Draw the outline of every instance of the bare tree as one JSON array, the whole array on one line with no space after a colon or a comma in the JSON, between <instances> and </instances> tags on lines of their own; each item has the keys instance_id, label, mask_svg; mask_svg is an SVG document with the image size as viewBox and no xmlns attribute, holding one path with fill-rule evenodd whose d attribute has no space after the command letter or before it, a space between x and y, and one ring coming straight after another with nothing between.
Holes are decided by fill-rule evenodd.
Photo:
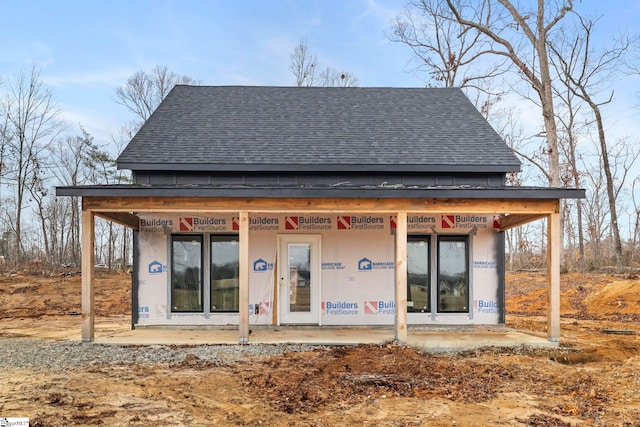
<instances>
[{"instance_id":1,"label":"bare tree","mask_svg":"<svg viewBox=\"0 0 640 427\"><path fill-rule=\"evenodd\" d=\"M165 66L156 65L150 72L143 71L139 71L135 73L128 79L126 84L116 89L116 102L125 107L136 116L139 120L136 124L137 129L147 120L160 103L168 94L173 87L178 84L199 84L199 81L188 76L184 75L179 75L171 71Z\"/></svg>"},{"instance_id":2,"label":"bare tree","mask_svg":"<svg viewBox=\"0 0 640 427\"><path fill-rule=\"evenodd\" d=\"M424 69L429 77L428 86L435 86L473 88L485 92L488 80L494 79L508 71L509 60L496 58L492 53L490 45L478 30L466 28L457 21L449 8L440 0L414 0L409 2L404 11L396 17L392 25L393 34L389 37L392 41L399 42L409 47L419 62L418 69ZM486 20L482 25L490 25ZM481 63L486 59L486 64Z\"/></svg>"},{"instance_id":3,"label":"bare tree","mask_svg":"<svg viewBox=\"0 0 640 427\"><path fill-rule=\"evenodd\" d=\"M120 256L115 262L120 265L121 268L125 269L129 263L130 249L132 246L132 242L133 232L128 227L122 226L120 231L122 232L117 234L120 239ZM112 135L112 144L116 149L117 152L121 152L132 137L131 130L126 127L122 127L118 134ZM131 177L129 172L121 169L116 169L114 175L115 182L120 183L131 182Z\"/></svg>"},{"instance_id":4,"label":"bare tree","mask_svg":"<svg viewBox=\"0 0 640 427\"><path fill-rule=\"evenodd\" d=\"M116 160L112 155L101 147L91 142L85 160L85 164L88 174L87 179L89 183L96 184L115 184L128 181L128 176L118 171L116 167ZM97 232L96 237L101 234L96 247L96 259L103 260L109 269L113 268L116 263L117 244L122 235L117 227L113 222L100 219L96 221Z\"/></svg>"},{"instance_id":5,"label":"bare tree","mask_svg":"<svg viewBox=\"0 0 640 427\"><path fill-rule=\"evenodd\" d=\"M290 64L289 69L295 77L297 87L305 87L320 86L325 87L354 87L358 86L358 81L357 77L350 73L345 71L341 71L328 67L321 71L316 55L312 53L305 39L302 39L290 55Z\"/></svg>"},{"instance_id":6,"label":"bare tree","mask_svg":"<svg viewBox=\"0 0 640 427\"><path fill-rule=\"evenodd\" d=\"M43 250L44 260L48 263L53 262L53 254L51 248L51 243L49 239L48 226L51 220L47 206L52 196L49 192L47 184L48 176L48 167L41 163L45 160L41 159L35 159L31 174L27 179L29 192L34 203L35 212L40 224L42 243L41 249Z\"/></svg>"},{"instance_id":7,"label":"bare tree","mask_svg":"<svg viewBox=\"0 0 640 427\"><path fill-rule=\"evenodd\" d=\"M3 167L6 179L15 189L15 234L16 246L15 261L21 260L25 249L22 240L22 224L25 199L35 181L31 179L40 167L41 152L56 138L63 129L62 122L58 119L59 110L54 101L51 91L44 86L41 79L39 71L34 65L29 72L21 72L7 82L8 92L0 108L7 121L5 133L7 149Z\"/></svg>"},{"instance_id":8,"label":"bare tree","mask_svg":"<svg viewBox=\"0 0 640 427\"><path fill-rule=\"evenodd\" d=\"M89 173L87 163L90 163L89 154L93 146L93 137L80 125L80 134L75 136L68 136L50 147L49 153L55 164L51 171L59 183L66 186L74 186L81 185L87 182ZM59 224L57 232L59 249L58 262L69 263L79 265L80 261L80 210L80 197L70 197L68 201L69 215L66 221ZM58 213L63 210L64 206L58 206L54 213Z\"/></svg>"},{"instance_id":9,"label":"bare tree","mask_svg":"<svg viewBox=\"0 0 640 427\"><path fill-rule=\"evenodd\" d=\"M550 186L557 187L561 186L558 143L553 99L552 84L547 48L547 39L554 28L574 6L572 0L558 0L552 13L547 12L547 0L537 0L537 10L525 10L524 7L509 0L485 0L481 1L465 0L446 0L447 6L457 22L463 27L463 32L474 30L480 32L489 44L491 53L507 59L515 65L519 74L536 93L540 102L546 134L547 144L548 169L546 173Z\"/></svg>"},{"instance_id":10,"label":"bare tree","mask_svg":"<svg viewBox=\"0 0 640 427\"><path fill-rule=\"evenodd\" d=\"M312 53L305 39L302 39L290 55L290 63L289 68L296 78L296 84L298 87L309 86L315 86L316 84L317 57Z\"/></svg>"},{"instance_id":11,"label":"bare tree","mask_svg":"<svg viewBox=\"0 0 640 427\"><path fill-rule=\"evenodd\" d=\"M560 154L564 159L561 174L561 180L565 187L582 188L583 182L582 177L583 173L578 162L581 156L578 150L578 146L581 139L581 133L586 127L582 119L582 104L569 87L565 84L554 85L554 94L559 104L556 110L557 117ZM580 271L584 269L585 254L584 239L583 201L579 199L574 201L564 200L562 209L563 219L563 229L566 236L568 234L570 244L569 251L574 254L575 263ZM563 70L556 66L553 55L550 60L555 69L560 81L566 81ZM571 225L572 213L574 207L576 216L575 227ZM577 254L575 254L575 242L577 238Z\"/></svg>"},{"instance_id":12,"label":"bare tree","mask_svg":"<svg viewBox=\"0 0 640 427\"><path fill-rule=\"evenodd\" d=\"M320 73L317 86L328 87L356 87L358 84L358 79L354 75L344 71L339 71L328 67Z\"/></svg>"},{"instance_id":13,"label":"bare tree","mask_svg":"<svg viewBox=\"0 0 640 427\"><path fill-rule=\"evenodd\" d=\"M635 257L637 249L640 244L640 201L636 197L636 188L640 187L640 176L638 176L632 181L631 190L631 196L633 205L632 222L632 240L631 238L632 246L632 252L631 257L630 264L633 265L635 261Z\"/></svg>"},{"instance_id":14,"label":"bare tree","mask_svg":"<svg viewBox=\"0 0 640 427\"><path fill-rule=\"evenodd\" d=\"M594 52L591 46L591 39L596 21L577 16L579 24L572 39L566 35L560 38L557 43L549 43L555 61L561 71L560 76L564 84L573 94L586 103L593 115L593 120L597 130L599 149L606 181L606 191L609 204L609 212L615 249L616 267L618 273L623 273L623 263L622 244L619 229L615 185L605 128L601 108L613 100L613 91L603 100L599 101L595 100L601 92L603 83L610 81L630 45L630 40L626 38L619 41L617 45L610 49L602 52Z\"/></svg>"},{"instance_id":15,"label":"bare tree","mask_svg":"<svg viewBox=\"0 0 640 427\"><path fill-rule=\"evenodd\" d=\"M588 242L585 249L587 257L590 261L592 267L598 267L605 257L602 246L602 242L606 235L607 231L607 225L606 220L608 213L608 205L603 203L606 198L606 193L603 173L601 167L586 167L585 177L589 182L584 203L584 209ZM601 166L601 158L597 157L598 166Z\"/></svg>"},{"instance_id":16,"label":"bare tree","mask_svg":"<svg viewBox=\"0 0 640 427\"><path fill-rule=\"evenodd\" d=\"M6 151L8 146L9 136L8 130L9 128L9 121L7 117L4 112L4 108L0 105L0 206L2 203L2 199L3 179L7 172L7 168L5 164L6 158ZM0 216L2 213L0 211Z\"/></svg>"}]
</instances>

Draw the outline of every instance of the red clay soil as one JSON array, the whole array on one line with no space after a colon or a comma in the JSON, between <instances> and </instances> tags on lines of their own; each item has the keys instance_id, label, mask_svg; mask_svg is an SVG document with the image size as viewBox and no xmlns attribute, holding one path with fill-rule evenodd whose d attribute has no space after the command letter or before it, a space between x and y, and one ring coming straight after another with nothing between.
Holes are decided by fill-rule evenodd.
<instances>
[{"instance_id":1,"label":"red clay soil","mask_svg":"<svg viewBox=\"0 0 640 427\"><path fill-rule=\"evenodd\" d=\"M175 366L126 365L106 364L86 367L65 373L4 369L0 373L0 416L29 416L32 426L77 425L214 425L339 426L347 425L428 426L633 426L640 425L640 345L637 322L640 317L640 282L637 277L590 274L567 274L562 276L562 346L557 349L507 349L489 348L457 354L431 354L394 344L328 348L255 359L223 366L201 363L194 356ZM80 278L76 273L50 276L0 275L0 340L13 336L16 325L26 326L50 340L52 328L78 328L80 307ZM539 273L514 273L507 277L507 325L544 335L546 326L546 278ZM117 321L126 323L130 310L130 276L99 271L96 282L96 305L101 322Z\"/></svg>"}]
</instances>

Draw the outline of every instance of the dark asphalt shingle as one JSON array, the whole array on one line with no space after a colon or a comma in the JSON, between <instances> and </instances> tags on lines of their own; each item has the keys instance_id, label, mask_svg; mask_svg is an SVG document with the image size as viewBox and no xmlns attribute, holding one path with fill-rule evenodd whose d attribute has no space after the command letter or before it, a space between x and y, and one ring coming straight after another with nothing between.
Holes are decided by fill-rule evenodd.
<instances>
[{"instance_id":1,"label":"dark asphalt shingle","mask_svg":"<svg viewBox=\"0 0 640 427\"><path fill-rule=\"evenodd\" d=\"M135 136L117 160L121 167L138 170L159 168L193 170L321 170L383 169L388 171L475 170L504 172L519 170L520 162L495 131L458 88L336 88L176 86Z\"/></svg>"}]
</instances>

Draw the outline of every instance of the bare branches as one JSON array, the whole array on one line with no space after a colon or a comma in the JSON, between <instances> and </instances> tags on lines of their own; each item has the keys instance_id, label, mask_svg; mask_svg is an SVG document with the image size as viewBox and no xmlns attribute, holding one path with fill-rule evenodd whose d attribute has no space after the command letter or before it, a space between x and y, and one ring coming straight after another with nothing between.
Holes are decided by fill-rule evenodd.
<instances>
[{"instance_id":1,"label":"bare branches","mask_svg":"<svg viewBox=\"0 0 640 427\"><path fill-rule=\"evenodd\" d=\"M434 0L422 0L409 3L408 8L394 20L392 26L393 34L389 37L393 41L402 43L409 47L420 62L419 68L424 68L430 79L429 86L459 87L472 87L486 92L486 82L508 72L509 64L506 60L492 61L492 48L483 38L479 31L465 27L458 23L450 10L442 2Z\"/></svg>"},{"instance_id":2,"label":"bare branches","mask_svg":"<svg viewBox=\"0 0 640 427\"><path fill-rule=\"evenodd\" d=\"M304 87L320 86L325 87L356 87L359 83L357 77L351 73L338 70L328 67L321 71L316 55L312 53L305 39L302 39L290 55L290 62L289 69L295 77L297 87Z\"/></svg>"},{"instance_id":3,"label":"bare branches","mask_svg":"<svg viewBox=\"0 0 640 427\"><path fill-rule=\"evenodd\" d=\"M550 49L553 53L554 63L559 70L562 81L569 91L588 105L593 115L597 131L598 148L601 156L602 167L605 177L607 199L609 203L609 212L615 247L617 270L620 274L623 270L622 245L619 230L617 208L616 204L619 192L615 187L615 168L619 160L618 156L611 156L609 150L601 107L611 102L613 94L598 103L595 98L600 90L600 83L611 76L630 46L628 39L622 41L612 48L601 52L595 52L591 49L590 44L593 33L594 21L578 16L579 25L573 38L565 37L561 38L556 46L549 42Z\"/></svg>"},{"instance_id":4,"label":"bare branches","mask_svg":"<svg viewBox=\"0 0 640 427\"><path fill-rule=\"evenodd\" d=\"M294 75L296 79L296 84L298 87L307 86L316 86L317 57L313 54L308 46L306 39L301 39L300 43L296 46L290 56L290 62L289 69Z\"/></svg>"},{"instance_id":5,"label":"bare branches","mask_svg":"<svg viewBox=\"0 0 640 427\"><path fill-rule=\"evenodd\" d=\"M43 151L57 138L64 128L63 124L59 118L60 111L54 101L51 91L43 85L39 69L34 66L28 72L24 71L7 80L7 96L0 104L0 113L6 120L2 129L3 150L2 157L2 166L4 178L15 187L15 249L14 256L16 260L21 260L24 253L22 234L23 211L27 195L31 194L40 208L47 191L43 183L45 166Z\"/></svg>"},{"instance_id":6,"label":"bare branches","mask_svg":"<svg viewBox=\"0 0 640 427\"><path fill-rule=\"evenodd\" d=\"M557 130L552 88L553 84L550 72L547 48L547 40L551 31L566 15L572 8L572 1L564 2L557 12L549 17L545 10L545 0L538 0L538 7L536 12L520 10L511 0L497 0L504 12L488 25L477 17L486 10L490 12L492 4L491 0L484 0L485 8L475 7L472 2L467 2L454 4L453 0L447 0L447 5L460 24L479 31L494 43L494 53L506 57L511 60L531 87L538 95L542 109L542 116L547 137L548 173L550 186L561 187ZM461 12L472 9L474 19L466 18ZM535 26L529 25L529 20L535 20ZM523 43L526 39L528 43Z\"/></svg>"},{"instance_id":7,"label":"bare branches","mask_svg":"<svg viewBox=\"0 0 640 427\"><path fill-rule=\"evenodd\" d=\"M199 81L188 76L184 75L179 75L171 71L165 66L158 65L149 72L143 71L139 71L135 73L128 79L126 84L117 88L115 101L119 104L125 107L139 119L138 127L148 119L160 103L168 94L173 87L178 84L198 84Z\"/></svg>"},{"instance_id":8,"label":"bare branches","mask_svg":"<svg viewBox=\"0 0 640 427\"><path fill-rule=\"evenodd\" d=\"M561 0L557 10L549 15L545 9L545 0L537 0L537 11L526 10L524 5L508 0L449 0L445 2L434 0L416 0L409 3L408 8L393 24L394 35L392 40L406 44L423 63L434 83L449 86L473 87L481 90L488 82L505 73L513 64L524 81L537 93L547 136L548 176L550 186L561 187L558 143L553 102L552 79L550 74L546 41L551 31L573 7L572 0Z\"/></svg>"},{"instance_id":9,"label":"bare branches","mask_svg":"<svg viewBox=\"0 0 640 427\"><path fill-rule=\"evenodd\" d=\"M466 28L462 31L476 30L492 41L492 48L487 52L492 54L506 57L531 81L534 88L538 91L541 86L536 75L530 68L522 58L513 44L506 38L501 36L498 31L494 31L494 28L507 28L505 16L499 16L497 20L493 20L490 13L491 9L491 4L490 0L484 0L483 4L475 9L471 6L466 7L472 10L472 15L474 19L465 18L462 13L462 5L453 3L452 0L447 0L447 4L451 12L459 24ZM503 47L500 50L496 44Z\"/></svg>"},{"instance_id":10,"label":"bare branches","mask_svg":"<svg viewBox=\"0 0 640 427\"><path fill-rule=\"evenodd\" d=\"M586 102L592 102L594 106L601 106L612 102L613 91L606 98L598 102L592 97L602 91L602 86L610 82L613 77L618 71L619 67L635 40L627 36L614 40L613 46L605 50L597 52L591 48L592 37L597 19L585 18L576 14L578 25L574 28L563 30L557 40L549 43L549 47L554 54L551 58L561 80L566 87Z\"/></svg>"}]
</instances>

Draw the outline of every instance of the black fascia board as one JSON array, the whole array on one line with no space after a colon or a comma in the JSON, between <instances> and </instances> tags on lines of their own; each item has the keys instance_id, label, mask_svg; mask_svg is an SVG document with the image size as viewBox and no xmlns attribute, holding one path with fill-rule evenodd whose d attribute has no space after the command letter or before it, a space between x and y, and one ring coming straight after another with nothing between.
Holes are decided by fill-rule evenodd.
<instances>
[{"instance_id":1,"label":"black fascia board","mask_svg":"<svg viewBox=\"0 0 640 427\"><path fill-rule=\"evenodd\" d=\"M488 165L464 164L450 164L428 165L395 163L383 164L320 164L316 163L302 164L246 164L174 163L145 163L119 162L117 165L118 169L124 169L134 171L150 171L165 172L169 171L190 172L312 172L316 171L329 172L419 172L437 172L456 173L460 172L483 173L497 173L518 172L522 169L520 164Z\"/></svg>"},{"instance_id":2,"label":"black fascia board","mask_svg":"<svg viewBox=\"0 0 640 427\"><path fill-rule=\"evenodd\" d=\"M56 187L56 196L117 197L211 197L238 198L375 198L387 199L394 198L493 199L561 199L570 198L581 199L585 198L585 189L534 187L431 187L424 188L396 187L269 187L241 187L231 186L225 187L181 186L153 186L116 185L112 186L94 186Z\"/></svg>"}]
</instances>

